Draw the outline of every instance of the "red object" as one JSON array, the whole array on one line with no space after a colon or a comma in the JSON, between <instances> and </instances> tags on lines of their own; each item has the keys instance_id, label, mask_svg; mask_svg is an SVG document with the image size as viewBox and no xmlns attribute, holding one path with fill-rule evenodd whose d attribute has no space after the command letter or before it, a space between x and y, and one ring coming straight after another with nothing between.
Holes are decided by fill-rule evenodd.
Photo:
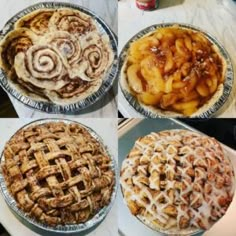
<instances>
[{"instance_id":1,"label":"red object","mask_svg":"<svg viewBox=\"0 0 236 236\"><path fill-rule=\"evenodd\" d=\"M136 0L136 5L139 9L146 10L153 10L157 8L157 1L155 0Z\"/></svg>"}]
</instances>

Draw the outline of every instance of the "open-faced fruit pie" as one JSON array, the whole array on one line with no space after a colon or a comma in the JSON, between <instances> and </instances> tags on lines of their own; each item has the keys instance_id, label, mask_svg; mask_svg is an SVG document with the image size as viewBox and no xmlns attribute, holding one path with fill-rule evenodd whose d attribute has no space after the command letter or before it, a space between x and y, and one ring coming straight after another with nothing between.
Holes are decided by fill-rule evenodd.
<instances>
[{"instance_id":1,"label":"open-faced fruit pie","mask_svg":"<svg viewBox=\"0 0 236 236\"><path fill-rule=\"evenodd\" d=\"M122 90L134 97L140 106L147 111L160 115L167 116L197 116L205 112L217 102L223 93L227 64L218 46L213 43L205 33L177 25L158 28L133 41L129 45L128 50L122 66L120 80Z\"/></svg>"}]
</instances>

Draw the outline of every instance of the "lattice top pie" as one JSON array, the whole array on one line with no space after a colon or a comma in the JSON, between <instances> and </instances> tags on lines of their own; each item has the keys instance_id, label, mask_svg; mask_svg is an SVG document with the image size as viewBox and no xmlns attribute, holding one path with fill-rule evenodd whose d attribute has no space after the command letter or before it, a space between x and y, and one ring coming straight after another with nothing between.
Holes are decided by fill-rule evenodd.
<instances>
[{"instance_id":1,"label":"lattice top pie","mask_svg":"<svg viewBox=\"0 0 236 236\"><path fill-rule=\"evenodd\" d=\"M206 137L190 131L184 130L171 130L158 133L152 133L138 139L127 157L123 162L121 172L121 185L123 194L127 204L132 214L136 216L146 224L157 230L176 230L181 233L181 230L208 229L218 220L223 216L232 200L234 191L234 175L233 168L228 158L224 156L223 150L218 142L213 138Z\"/></svg>"},{"instance_id":2,"label":"lattice top pie","mask_svg":"<svg viewBox=\"0 0 236 236\"><path fill-rule=\"evenodd\" d=\"M111 160L104 148L96 139L91 136L87 129L78 124L66 124L62 122L52 122L39 125L35 125L22 129L15 134L6 145L4 151L4 160L1 165L8 190L14 198L20 208L25 212L40 221L49 225L68 224L73 224L85 222L94 216L100 209L109 204L114 184L114 174L111 168Z\"/></svg>"},{"instance_id":3,"label":"lattice top pie","mask_svg":"<svg viewBox=\"0 0 236 236\"><path fill-rule=\"evenodd\" d=\"M90 16L80 11L68 8L61 8L57 9L40 9L32 12L19 19L15 24L13 30L8 33L0 43L0 66L6 74L11 84L21 93L38 101L50 101L57 104L68 104L77 102L84 99L98 90L102 84L106 74L114 59L114 55L108 37L101 34L97 27L94 19Z\"/></svg>"}]
</instances>

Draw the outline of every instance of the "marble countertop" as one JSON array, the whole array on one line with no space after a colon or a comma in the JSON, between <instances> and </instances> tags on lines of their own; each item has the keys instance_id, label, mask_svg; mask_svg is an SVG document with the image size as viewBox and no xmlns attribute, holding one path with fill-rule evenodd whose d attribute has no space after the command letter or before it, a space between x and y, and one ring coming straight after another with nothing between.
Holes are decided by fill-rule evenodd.
<instances>
[{"instance_id":1,"label":"marble countertop","mask_svg":"<svg viewBox=\"0 0 236 236\"><path fill-rule=\"evenodd\" d=\"M141 30L151 25L161 23L174 22L191 24L198 27L211 34L221 42L230 55L234 66L236 65L236 42L235 38L236 26L236 3L231 0L174 0L160 0L160 8L154 11L142 11L137 8L134 0L120 0L118 4L118 19L119 53L130 38ZM236 84L235 80L231 95L221 111L215 116L220 117L236 117ZM131 107L124 97L119 88L118 104L118 108L124 117L143 117Z\"/></svg>"},{"instance_id":2,"label":"marble countertop","mask_svg":"<svg viewBox=\"0 0 236 236\"><path fill-rule=\"evenodd\" d=\"M113 141L117 139L117 123L116 119L110 119L106 118L102 119L88 119L82 118L80 119L73 119L91 128L100 135L104 142L108 147L112 155L117 158L118 155L117 150L117 141ZM9 209L0 193L0 222L9 233L10 235L25 236L29 236L38 235L25 226L21 223L17 219L12 213ZM112 208L104 220L95 230L88 234L88 236L114 236L118 235L117 216L117 205L116 201ZM1 153L5 144L9 139L19 128L35 119L1 119L0 126L1 133L3 134L0 141L0 151ZM103 128L106 127L109 133Z\"/></svg>"},{"instance_id":3,"label":"marble countertop","mask_svg":"<svg viewBox=\"0 0 236 236\"><path fill-rule=\"evenodd\" d=\"M117 0L111 0L108 1L104 0L58 0L54 2L67 2L77 4L85 7L93 11L104 20L108 24L115 34L117 34ZM114 84L113 88L101 99L97 102L89 107L81 111L79 115L75 115L74 117L112 117L117 117L117 84ZM50 0L1 0L0 7L0 29L2 28L9 18L21 10L29 6L39 2L50 2ZM68 116L59 114L57 115L44 113L30 108L21 103L11 96L9 96L14 107L19 117L26 118L37 118L60 117L73 117L72 115Z\"/></svg>"}]
</instances>

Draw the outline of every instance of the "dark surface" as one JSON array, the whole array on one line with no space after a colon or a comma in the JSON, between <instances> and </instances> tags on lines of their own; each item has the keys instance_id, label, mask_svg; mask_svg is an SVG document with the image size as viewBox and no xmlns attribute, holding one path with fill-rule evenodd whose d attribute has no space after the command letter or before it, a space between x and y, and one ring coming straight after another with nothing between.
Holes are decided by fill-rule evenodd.
<instances>
[{"instance_id":1,"label":"dark surface","mask_svg":"<svg viewBox=\"0 0 236 236\"><path fill-rule=\"evenodd\" d=\"M236 150L236 119L222 119L219 118L215 119L178 119L181 121L210 136L214 137L221 142L232 148Z\"/></svg>"},{"instance_id":2,"label":"dark surface","mask_svg":"<svg viewBox=\"0 0 236 236\"><path fill-rule=\"evenodd\" d=\"M8 96L2 88L0 86L0 118L17 117L18 117L12 105ZM0 225L0 236L9 236L9 235L1 224Z\"/></svg>"},{"instance_id":3,"label":"dark surface","mask_svg":"<svg viewBox=\"0 0 236 236\"><path fill-rule=\"evenodd\" d=\"M177 119L180 121L210 136L214 137L221 142L230 147L236 150L236 118L225 119L221 118L207 119L200 119L186 118L184 119ZM118 114L119 118L123 118L122 114L119 111ZM161 118L159 119L163 119L165 118Z\"/></svg>"},{"instance_id":4,"label":"dark surface","mask_svg":"<svg viewBox=\"0 0 236 236\"><path fill-rule=\"evenodd\" d=\"M4 231L4 229L2 225L0 223L0 233L1 235Z\"/></svg>"},{"instance_id":5,"label":"dark surface","mask_svg":"<svg viewBox=\"0 0 236 236\"><path fill-rule=\"evenodd\" d=\"M124 118L124 117L118 110L118 118Z\"/></svg>"},{"instance_id":6,"label":"dark surface","mask_svg":"<svg viewBox=\"0 0 236 236\"><path fill-rule=\"evenodd\" d=\"M5 230L1 224L0 225L0 236L9 236L9 235Z\"/></svg>"},{"instance_id":7,"label":"dark surface","mask_svg":"<svg viewBox=\"0 0 236 236\"><path fill-rule=\"evenodd\" d=\"M0 118L14 118L18 117L16 112L8 96L4 90L0 87Z\"/></svg>"}]
</instances>

